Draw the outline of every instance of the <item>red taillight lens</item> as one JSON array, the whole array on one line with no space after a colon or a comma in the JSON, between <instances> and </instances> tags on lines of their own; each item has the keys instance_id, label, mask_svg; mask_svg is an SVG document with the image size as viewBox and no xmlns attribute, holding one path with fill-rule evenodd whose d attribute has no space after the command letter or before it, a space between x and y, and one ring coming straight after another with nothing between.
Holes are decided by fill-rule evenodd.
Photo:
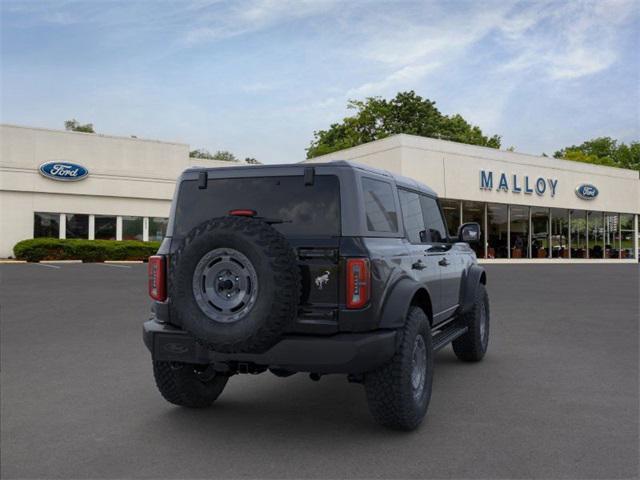
<instances>
[{"instance_id":1,"label":"red taillight lens","mask_svg":"<svg viewBox=\"0 0 640 480\"><path fill-rule=\"evenodd\" d=\"M166 270L166 266L165 257L160 255L150 256L148 263L148 288L150 297L155 300L161 302L166 300L166 280L165 276Z\"/></svg>"},{"instance_id":2,"label":"red taillight lens","mask_svg":"<svg viewBox=\"0 0 640 480\"><path fill-rule=\"evenodd\" d=\"M370 295L370 275L369 260L362 258L347 259L346 266L346 282L347 287L346 289L347 295L346 304L347 308L353 309L362 308L368 303Z\"/></svg>"},{"instance_id":3,"label":"red taillight lens","mask_svg":"<svg viewBox=\"0 0 640 480\"><path fill-rule=\"evenodd\" d=\"M235 209L229 211L229 215L232 216L242 216L253 217L257 215L257 213L255 210L247 209Z\"/></svg>"}]
</instances>

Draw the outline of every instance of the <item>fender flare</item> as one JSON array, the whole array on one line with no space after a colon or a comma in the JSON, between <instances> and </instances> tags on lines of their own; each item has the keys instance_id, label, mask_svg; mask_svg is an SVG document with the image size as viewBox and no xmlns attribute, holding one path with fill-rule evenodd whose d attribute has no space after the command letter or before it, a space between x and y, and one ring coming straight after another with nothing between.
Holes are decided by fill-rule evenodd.
<instances>
[{"instance_id":1,"label":"fender flare","mask_svg":"<svg viewBox=\"0 0 640 480\"><path fill-rule=\"evenodd\" d=\"M431 301L431 296L426 287L407 277L403 277L392 288L384 301L379 328L390 329L400 328L405 325L406 318L413 299L417 294L421 296L419 305L426 309L425 312L429 317L429 321L432 322L432 312L430 311ZM423 305L425 298L429 305Z\"/></svg>"},{"instance_id":2,"label":"fender flare","mask_svg":"<svg viewBox=\"0 0 640 480\"><path fill-rule=\"evenodd\" d=\"M461 286L461 293L460 312L464 314L470 311L473 307L476 291L479 284L486 285L487 279L485 269L476 264L475 264L470 266L470 267L463 278Z\"/></svg>"}]
</instances>

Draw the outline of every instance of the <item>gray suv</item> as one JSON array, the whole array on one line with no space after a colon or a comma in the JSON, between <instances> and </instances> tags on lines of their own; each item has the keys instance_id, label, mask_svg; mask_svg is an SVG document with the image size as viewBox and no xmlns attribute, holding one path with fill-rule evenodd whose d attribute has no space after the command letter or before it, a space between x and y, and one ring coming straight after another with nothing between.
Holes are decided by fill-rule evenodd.
<instances>
[{"instance_id":1,"label":"gray suv","mask_svg":"<svg viewBox=\"0 0 640 480\"><path fill-rule=\"evenodd\" d=\"M489 334L489 307L485 275L469 245L480 238L480 226L474 222L462 225L454 238L450 236L435 192L413 180L354 163L341 161L328 163L185 170L178 181L166 236L157 254L149 259L149 292L153 302L151 319L144 324L143 339L152 356L155 380L162 396L171 403L187 407L208 407L217 399L231 376L242 373L258 374L267 371L282 377L306 371L314 381L326 374L345 373L350 381L364 384L370 410L377 422L392 428L410 430L418 426L426 413L431 395L434 352L452 343L455 354L463 361L480 361L486 353Z\"/></svg>"}]
</instances>

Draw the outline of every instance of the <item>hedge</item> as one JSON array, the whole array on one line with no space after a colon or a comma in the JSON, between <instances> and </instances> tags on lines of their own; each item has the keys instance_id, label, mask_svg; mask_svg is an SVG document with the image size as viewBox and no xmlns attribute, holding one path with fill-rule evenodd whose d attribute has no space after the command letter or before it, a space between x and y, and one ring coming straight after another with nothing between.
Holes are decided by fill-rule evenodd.
<instances>
[{"instance_id":1,"label":"hedge","mask_svg":"<svg viewBox=\"0 0 640 480\"><path fill-rule=\"evenodd\" d=\"M20 241L13 247L14 254L17 259L35 262L42 260L81 260L85 262L101 262L107 260L145 260L156 253L161 243L156 242L100 240L37 238Z\"/></svg>"}]
</instances>

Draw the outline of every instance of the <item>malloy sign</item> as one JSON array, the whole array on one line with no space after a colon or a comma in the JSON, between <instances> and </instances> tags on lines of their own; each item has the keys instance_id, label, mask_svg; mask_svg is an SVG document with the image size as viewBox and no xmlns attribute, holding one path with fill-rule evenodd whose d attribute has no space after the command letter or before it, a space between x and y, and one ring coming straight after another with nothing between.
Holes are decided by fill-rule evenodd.
<instances>
[{"instance_id":1,"label":"malloy sign","mask_svg":"<svg viewBox=\"0 0 640 480\"><path fill-rule=\"evenodd\" d=\"M494 171L480 170L480 190L493 190L506 192L530 194L534 193L540 196L548 195L554 197L557 191L558 183L557 179L538 177L531 177L527 175L509 174L502 172L494 174Z\"/></svg>"}]
</instances>

